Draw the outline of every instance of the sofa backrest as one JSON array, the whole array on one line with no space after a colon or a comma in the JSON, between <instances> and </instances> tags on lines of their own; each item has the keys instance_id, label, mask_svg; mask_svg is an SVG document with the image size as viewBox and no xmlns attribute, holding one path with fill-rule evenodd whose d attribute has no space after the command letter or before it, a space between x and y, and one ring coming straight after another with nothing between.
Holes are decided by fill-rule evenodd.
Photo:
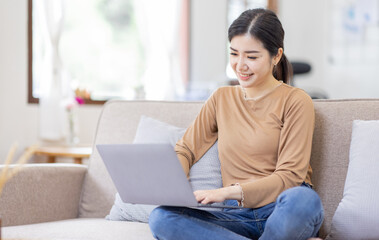
<instances>
[{"instance_id":1,"label":"sofa backrest","mask_svg":"<svg viewBox=\"0 0 379 240\"><path fill-rule=\"evenodd\" d=\"M316 116L315 129L313 141L311 160L311 165L314 171L312 179L315 188L322 200L325 212L325 217L320 236L324 237L329 233L333 215L339 203L342 198L349 159L349 153L353 120L359 119L362 120L379 120L379 99L347 99L345 100L315 100L314 103Z\"/></svg>"},{"instance_id":2,"label":"sofa backrest","mask_svg":"<svg viewBox=\"0 0 379 240\"><path fill-rule=\"evenodd\" d=\"M311 163L314 173L312 179L316 190L322 199L325 211L325 219L321 232L321 236L325 236L329 231L333 215L342 197L349 157L349 150L352 126L352 121L356 119L367 120L379 119L379 99L374 100L314 100L316 119L311 159ZM111 101L105 104L99 120L94 145L108 143L132 143L141 115L145 115L179 127L187 127L194 119L202 107L202 102L172 102L150 101ZM107 215L113 203L116 190L95 147L90 160L89 168L84 183L79 212L79 217L103 217Z\"/></svg>"}]
</instances>

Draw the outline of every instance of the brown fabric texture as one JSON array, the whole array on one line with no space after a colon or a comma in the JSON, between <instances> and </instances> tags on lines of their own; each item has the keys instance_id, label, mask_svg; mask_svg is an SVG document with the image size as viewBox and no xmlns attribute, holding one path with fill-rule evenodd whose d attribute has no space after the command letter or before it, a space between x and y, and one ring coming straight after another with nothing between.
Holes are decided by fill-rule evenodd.
<instances>
[{"instance_id":1,"label":"brown fabric texture","mask_svg":"<svg viewBox=\"0 0 379 240\"><path fill-rule=\"evenodd\" d=\"M248 100L244 98L244 92L241 86L219 88L208 100L195 120L187 130L182 139L177 143L175 148L183 167L187 173L190 167L218 140L218 150L221 166L223 185L228 186L240 182L244 195L244 207L257 208L275 202L280 193L289 188L301 185L304 181L310 184L311 169L309 164L314 126L314 110L311 98L302 90L283 83L269 93L255 100Z\"/></svg>"},{"instance_id":2,"label":"brown fabric texture","mask_svg":"<svg viewBox=\"0 0 379 240\"><path fill-rule=\"evenodd\" d=\"M20 172L8 181L0 198L0 213L3 227L6 226L28 224L67 219L76 218L78 214L78 209L81 190L84 177L87 170L86 166L75 164L26 164Z\"/></svg>"}]
</instances>

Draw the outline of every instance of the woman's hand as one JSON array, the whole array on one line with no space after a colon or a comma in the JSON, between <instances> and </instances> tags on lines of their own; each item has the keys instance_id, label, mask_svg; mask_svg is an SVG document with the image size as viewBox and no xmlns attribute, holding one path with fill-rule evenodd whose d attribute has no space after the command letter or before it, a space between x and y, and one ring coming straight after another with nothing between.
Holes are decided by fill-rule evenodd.
<instances>
[{"instance_id":1,"label":"woman's hand","mask_svg":"<svg viewBox=\"0 0 379 240\"><path fill-rule=\"evenodd\" d=\"M209 204L217 202L222 202L228 199L232 199L240 201L241 199L242 194L241 190L242 191L241 187L235 186L228 186L230 187L226 187L212 190L199 190L194 192L197 201L202 204Z\"/></svg>"},{"instance_id":2,"label":"woman's hand","mask_svg":"<svg viewBox=\"0 0 379 240\"><path fill-rule=\"evenodd\" d=\"M196 198L197 201L202 204L209 204L217 202L222 202L225 200L226 200L227 195L225 189L226 188L218 188L220 189L208 190L199 190L194 192L194 194Z\"/></svg>"}]
</instances>

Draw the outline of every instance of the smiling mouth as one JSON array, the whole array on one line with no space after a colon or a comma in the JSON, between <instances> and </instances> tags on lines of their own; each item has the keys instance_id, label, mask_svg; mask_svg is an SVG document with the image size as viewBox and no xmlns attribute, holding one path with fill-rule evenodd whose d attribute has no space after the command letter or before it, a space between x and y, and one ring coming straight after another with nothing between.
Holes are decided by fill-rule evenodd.
<instances>
[{"instance_id":1,"label":"smiling mouth","mask_svg":"<svg viewBox=\"0 0 379 240\"><path fill-rule=\"evenodd\" d=\"M239 77L243 80L245 80L249 78L253 75L253 73L251 74L246 74L238 73Z\"/></svg>"}]
</instances>

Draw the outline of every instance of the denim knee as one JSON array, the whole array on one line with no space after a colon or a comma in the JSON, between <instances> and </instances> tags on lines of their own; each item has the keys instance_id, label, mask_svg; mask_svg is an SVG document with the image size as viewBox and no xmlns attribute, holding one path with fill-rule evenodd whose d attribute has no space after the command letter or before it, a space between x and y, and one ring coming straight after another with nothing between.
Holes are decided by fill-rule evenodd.
<instances>
[{"instance_id":1,"label":"denim knee","mask_svg":"<svg viewBox=\"0 0 379 240\"><path fill-rule=\"evenodd\" d=\"M167 206L161 206L156 208L150 213L149 220L149 226L154 238L159 239L175 239L175 235L181 229L177 229L177 225L175 224L174 224L180 214L179 215L180 210L179 208ZM167 226L169 226L170 230L168 232Z\"/></svg>"},{"instance_id":2,"label":"denim knee","mask_svg":"<svg viewBox=\"0 0 379 240\"><path fill-rule=\"evenodd\" d=\"M276 203L278 207L283 206L289 204L291 205L291 210L295 213L300 215L304 215L315 214L316 221L322 221L323 217L323 208L321 200L318 195L315 191L307 187L301 186L288 189L279 195Z\"/></svg>"},{"instance_id":3,"label":"denim knee","mask_svg":"<svg viewBox=\"0 0 379 240\"><path fill-rule=\"evenodd\" d=\"M167 215L168 211L167 212L167 207L161 206L156 208L150 213L149 218L149 226L154 236L160 229L162 229L163 228L165 224L167 224L166 220L165 219Z\"/></svg>"},{"instance_id":4,"label":"denim knee","mask_svg":"<svg viewBox=\"0 0 379 240\"><path fill-rule=\"evenodd\" d=\"M271 239L269 240L278 239L307 239L311 237L315 237L322 224L324 213L321 201L317 193L308 187L301 186L288 189L279 195L277 199L274 211L266 222L265 229L261 239Z\"/></svg>"}]
</instances>

